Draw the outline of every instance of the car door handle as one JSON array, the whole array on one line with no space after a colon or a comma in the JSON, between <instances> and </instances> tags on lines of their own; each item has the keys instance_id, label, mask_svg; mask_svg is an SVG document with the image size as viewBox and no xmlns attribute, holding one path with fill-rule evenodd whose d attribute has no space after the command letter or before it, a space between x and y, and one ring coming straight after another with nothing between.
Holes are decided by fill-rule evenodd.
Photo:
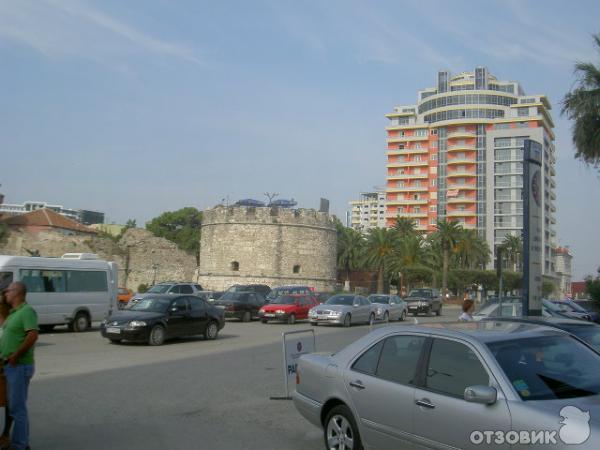
<instances>
[{"instance_id":1,"label":"car door handle","mask_svg":"<svg viewBox=\"0 0 600 450\"><path fill-rule=\"evenodd\" d=\"M432 409L436 408L435 407L428 399L420 399L422 400L417 400L415 401L416 405L427 408Z\"/></svg>"},{"instance_id":2,"label":"car door handle","mask_svg":"<svg viewBox=\"0 0 600 450\"><path fill-rule=\"evenodd\" d=\"M349 384L350 386L355 388L361 390L365 389L365 387L361 381L359 380L355 380L357 381L351 382Z\"/></svg>"}]
</instances>

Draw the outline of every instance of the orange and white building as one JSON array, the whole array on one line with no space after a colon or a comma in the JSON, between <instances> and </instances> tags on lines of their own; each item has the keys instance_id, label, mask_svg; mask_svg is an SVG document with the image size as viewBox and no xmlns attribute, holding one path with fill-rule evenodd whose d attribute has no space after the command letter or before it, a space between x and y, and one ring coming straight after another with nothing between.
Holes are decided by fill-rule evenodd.
<instances>
[{"instance_id":1,"label":"orange and white building","mask_svg":"<svg viewBox=\"0 0 600 450\"><path fill-rule=\"evenodd\" d=\"M543 239L544 274L551 275L555 272L551 249L556 246L555 220L555 155L553 123L550 113L551 105L545 95L526 95L517 82L499 80L482 67L478 67L472 72L464 72L455 76L446 71L438 72L437 86L419 91L417 105L398 106L388 115L387 145L386 226L393 226L396 216L414 218L418 230L427 233L434 231L438 219L456 220L465 228L477 230L494 251L507 235L521 235L523 218L522 190L523 144L524 139L533 139L543 145L543 206L544 210Z\"/></svg>"}]
</instances>

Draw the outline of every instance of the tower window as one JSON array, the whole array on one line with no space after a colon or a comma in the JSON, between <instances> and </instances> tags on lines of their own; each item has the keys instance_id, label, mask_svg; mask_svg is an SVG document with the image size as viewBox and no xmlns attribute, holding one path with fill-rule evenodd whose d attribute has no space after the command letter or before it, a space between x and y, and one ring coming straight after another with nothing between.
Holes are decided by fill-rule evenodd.
<instances>
[{"instance_id":1,"label":"tower window","mask_svg":"<svg viewBox=\"0 0 600 450\"><path fill-rule=\"evenodd\" d=\"M230 269L233 271L239 271L239 262L236 261L232 261L230 265Z\"/></svg>"},{"instance_id":2,"label":"tower window","mask_svg":"<svg viewBox=\"0 0 600 450\"><path fill-rule=\"evenodd\" d=\"M294 265L293 268L293 273L295 274L299 274L300 272L301 266L299 265Z\"/></svg>"}]
</instances>

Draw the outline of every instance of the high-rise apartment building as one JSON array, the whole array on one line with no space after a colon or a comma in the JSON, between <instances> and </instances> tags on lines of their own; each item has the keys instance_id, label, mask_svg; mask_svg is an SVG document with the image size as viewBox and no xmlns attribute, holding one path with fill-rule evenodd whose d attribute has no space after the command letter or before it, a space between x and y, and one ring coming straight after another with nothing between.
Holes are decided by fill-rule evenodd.
<instances>
[{"instance_id":1,"label":"high-rise apartment building","mask_svg":"<svg viewBox=\"0 0 600 450\"><path fill-rule=\"evenodd\" d=\"M523 143L525 139L533 139L543 145L543 244L544 274L553 275L552 249L555 245L555 156L553 122L550 113L551 106L545 95L526 95L517 82L499 80L481 66L472 71L453 76L447 71L438 72L437 86L419 91L417 105L397 106L393 112L386 115L390 122L387 128L387 156L386 214L387 226L392 226L397 216L414 218L418 231L434 232L437 219L457 220L464 228L476 230L487 241L495 256L495 249L508 234L521 236L523 221L522 185L523 169Z\"/></svg>"},{"instance_id":2,"label":"high-rise apartment building","mask_svg":"<svg viewBox=\"0 0 600 450\"><path fill-rule=\"evenodd\" d=\"M386 192L365 192L360 194L360 200L357 200L349 202L351 208L347 225L361 232L365 232L373 228L384 228L386 225Z\"/></svg>"}]
</instances>

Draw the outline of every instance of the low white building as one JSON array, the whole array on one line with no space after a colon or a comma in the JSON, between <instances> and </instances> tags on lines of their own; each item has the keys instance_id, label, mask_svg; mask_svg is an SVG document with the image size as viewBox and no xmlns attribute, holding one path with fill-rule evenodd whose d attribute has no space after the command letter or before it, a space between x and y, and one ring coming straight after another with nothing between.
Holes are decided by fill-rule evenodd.
<instances>
[{"instance_id":1,"label":"low white building","mask_svg":"<svg viewBox=\"0 0 600 450\"><path fill-rule=\"evenodd\" d=\"M572 277L572 260L573 258L568 247L557 247L554 252L555 256L555 273L558 283L559 293L560 299L571 297L572 293L571 285Z\"/></svg>"}]
</instances>

